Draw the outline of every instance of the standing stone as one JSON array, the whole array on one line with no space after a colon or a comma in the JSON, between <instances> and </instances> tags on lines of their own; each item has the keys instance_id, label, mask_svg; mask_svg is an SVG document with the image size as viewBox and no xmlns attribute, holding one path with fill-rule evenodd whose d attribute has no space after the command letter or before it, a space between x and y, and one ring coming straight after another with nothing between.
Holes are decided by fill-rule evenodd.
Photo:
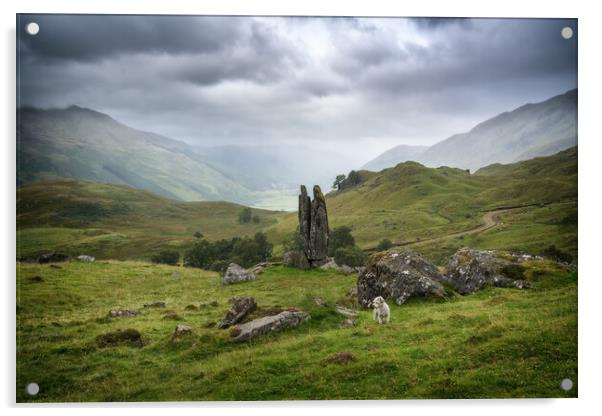
<instances>
[{"instance_id":1,"label":"standing stone","mask_svg":"<svg viewBox=\"0 0 602 416\"><path fill-rule=\"evenodd\" d=\"M299 227L299 231L304 250L305 255L309 260L310 256L310 240L311 218L311 202L310 198L307 194L306 186L302 185L300 186L301 192L299 196L299 206L298 213Z\"/></svg>"},{"instance_id":2,"label":"standing stone","mask_svg":"<svg viewBox=\"0 0 602 416\"><path fill-rule=\"evenodd\" d=\"M325 198L319 186L315 185L313 189L313 194L314 198L311 204L311 216L310 239L309 249L310 247L310 255L308 256L310 261L317 261L325 259L328 254L328 244L329 234L328 221Z\"/></svg>"}]
</instances>

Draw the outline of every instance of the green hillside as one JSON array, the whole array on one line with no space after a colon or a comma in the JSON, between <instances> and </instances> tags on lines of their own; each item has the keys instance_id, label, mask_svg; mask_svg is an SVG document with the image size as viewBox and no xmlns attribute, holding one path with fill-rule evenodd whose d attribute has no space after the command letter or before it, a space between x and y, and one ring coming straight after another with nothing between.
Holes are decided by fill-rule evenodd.
<instances>
[{"instance_id":1,"label":"green hillside","mask_svg":"<svg viewBox=\"0 0 602 416\"><path fill-rule=\"evenodd\" d=\"M252 209L253 215L259 216L260 223L239 224L238 216L244 206L223 202L183 202L169 199L123 185L101 184L89 181L62 180L27 184L17 188L17 247L19 256L33 256L49 250L60 250L72 255L87 254L102 258L125 259L146 259L163 248L185 249L195 241L193 234L198 231L211 240L239 236L252 235L259 230L274 223L284 214L280 212Z\"/></svg>"},{"instance_id":2,"label":"green hillside","mask_svg":"<svg viewBox=\"0 0 602 416\"><path fill-rule=\"evenodd\" d=\"M513 249L539 252L553 244L577 258L577 149L573 148L552 156L506 165L493 165L471 174L463 170L444 167L432 169L411 161L377 173L360 170L361 184L341 192L331 192L326 196L331 228L344 225L350 227L359 246L366 249L374 247L385 237L399 244L416 243L436 261L469 243L479 248ZM262 229L276 246L276 254L282 253L281 243L296 230L297 214L256 210L262 221L258 224L238 224L237 218L242 206L221 202L179 202L127 187L70 180L30 184L17 188L17 209L18 247L21 255L31 255L54 249L65 251L71 254L88 254L103 258L126 259L147 259L159 249L169 247L184 249L192 244L194 231L200 231L210 240L248 235ZM520 207L495 214L501 224L493 228L473 235L455 235L463 231L477 229L484 224L484 217L491 209Z\"/></svg>"},{"instance_id":3,"label":"green hillside","mask_svg":"<svg viewBox=\"0 0 602 416\"><path fill-rule=\"evenodd\" d=\"M480 234L476 246L486 248L491 244L500 248L533 249L540 250L551 244L556 244L576 256L577 246L576 210L577 188L577 148L575 147L554 155L508 165L493 165L471 174L463 170L446 167L428 168L415 162L407 162L377 173L360 170L361 183L353 188L327 194L327 203L331 228L345 225L352 228L352 232L361 247L367 248L376 246L383 237L398 243L403 243L436 238L479 227L483 222L483 217L488 211L498 208L524 206L504 213L504 227L507 238L490 237L500 229ZM296 217L289 216L267 230L278 239L296 225ZM532 212L531 230L541 237L536 244L520 231L525 230L523 217L525 211ZM465 245L467 241L458 240L441 253L446 255L455 247ZM437 252L427 246L421 244L426 251ZM517 229L508 230L516 225Z\"/></svg>"}]
</instances>

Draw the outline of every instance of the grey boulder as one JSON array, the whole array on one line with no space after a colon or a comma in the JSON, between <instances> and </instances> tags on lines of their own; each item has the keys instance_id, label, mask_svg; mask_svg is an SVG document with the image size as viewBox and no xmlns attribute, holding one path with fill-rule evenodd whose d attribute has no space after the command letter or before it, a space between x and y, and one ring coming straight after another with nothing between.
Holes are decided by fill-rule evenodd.
<instances>
[{"instance_id":1,"label":"grey boulder","mask_svg":"<svg viewBox=\"0 0 602 416\"><path fill-rule=\"evenodd\" d=\"M230 263L229 267L228 267L224 276L223 275L222 283L225 285L240 282L255 280L256 278L255 274L234 263Z\"/></svg>"},{"instance_id":2,"label":"grey boulder","mask_svg":"<svg viewBox=\"0 0 602 416\"><path fill-rule=\"evenodd\" d=\"M239 342L248 341L262 335L281 331L299 326L311 317L307 313L300 311L284 311L276 315L263 317L240 325L232 329L231 335L234 342Z\"/></svg>"},{"instance_id":3,"label":"grey boulder","mask_svg":"<svg viewBox=\"0 0 602 416\"><path fill-rule=\"evenodd\" d=\"M298 268L303 269L308 269L311 267L309 262L304 252L300 251L289 251L283 254L283 262L286 266Z\"/></svg>"},{"instance_id":4,"label":"grey boulder","mask_svg":"<svg viewBox=\"0 0 602 416\"><path fill-rule=\"evenodd\" d=\"M464 248L457 251L449 260L446 269L445 280L459 293L463 295L473 293L487 286L514 288L523 289L532 287L531 283L524 279L524 267L517 262L502 257L497 253L493 251L487 251Z\"/></svg>"},{"instance_id":5,"label":"grey boulder","mask_svg":"<svg viewBox=\"0 0 602 416\"><path fill-rule=\"evenodd\" d=\"M220 329L224 329L237 323L243 320L247 315L255 310L257 306L255 299L251 297L234 297L230 300L232 307L227 312L224 318L219 326Z\"/></svg>"},{"instance_id":6,"label":"grey boulder","mask_svg":"<svg viewBox=\"0 0 602 416\"><path fill-rule=\"evenodd\" d=\"M358 300L362 306L368 307L374 298L381 296L386 299L391 299L400 306L407 300L412 297L427 297L432 296L445 297L446 291L442 284L444 277L435 265L425 259L420 255L408 249L397 248L371 257L365 269L358 278L357 286Z\"/></svg>"}]
</instances>

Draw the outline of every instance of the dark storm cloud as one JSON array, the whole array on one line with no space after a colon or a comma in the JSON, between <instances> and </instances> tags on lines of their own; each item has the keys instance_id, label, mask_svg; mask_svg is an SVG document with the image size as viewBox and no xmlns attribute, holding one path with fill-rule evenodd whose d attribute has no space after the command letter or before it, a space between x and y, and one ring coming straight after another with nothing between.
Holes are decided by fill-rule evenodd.
<instances>
[{"instance_id":1,"label":"dark storm cloud","mask_svg":"<svg viewBox=\"0 0 602 416\"><path fill-rule=\"evenodd\" d=\"M220 50L239 40L244 34L243 27L245 23L243 18L205 17L150 16L48 15L23 15L20 20L23 26L32 20L40 25L40 33L34 37L25 36L21 38L22 46L31 54L42 58L84 61L94 61L128 53L208 53Z\"/></svg>"},{"instance_id":2,"label":"dark storm cloud","mask_svg":"<svg viewBox=\"0 0 602 416\"><path fill-rule=\"evenodd\" d=\"M567 25L577 29L575 20L462 19L280 18L128 16L21 16L21 25L34 20L40 24L40 34L28 37L19 27L20 69L20 104L47 107L78 105L106 112L126 124L200 144L253 143L260 141L328 143L343 141L354 144L344 149L366 159L390 146L401 143L428 144L466 130L485 119L528 102L539 101L576 87L576 39L564 40L559 29Z\"/></svg>"}]
</instances>

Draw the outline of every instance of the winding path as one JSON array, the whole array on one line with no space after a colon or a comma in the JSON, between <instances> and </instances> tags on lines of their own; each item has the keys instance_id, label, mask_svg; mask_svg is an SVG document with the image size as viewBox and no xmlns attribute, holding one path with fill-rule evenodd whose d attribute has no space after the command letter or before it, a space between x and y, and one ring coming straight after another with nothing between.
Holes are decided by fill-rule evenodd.
<instances>
[{"instance_id":1,"label":"winding path","mask_svg":"<svg viewBox=\"0 0 602 416\"><path fill-rule=\"evenodd\" d=\"M424 244L431 243L447 239L452 237L456 237L475 234L483 232L498 226L501 222L499 216L503 213L518 209L536 206L545 206L553 204L563 204L574 203L578 201L565 201L561 202L552 202L529 204L497 208L486 212L482 218L484 223L475 228L467 230L452 233L441 236L425 239L421 239L402 242L394 242L393 247L406 246L419 246ZM375 247L363 250L368 253L377 252Z\"/></svg>"}]
</instances>

